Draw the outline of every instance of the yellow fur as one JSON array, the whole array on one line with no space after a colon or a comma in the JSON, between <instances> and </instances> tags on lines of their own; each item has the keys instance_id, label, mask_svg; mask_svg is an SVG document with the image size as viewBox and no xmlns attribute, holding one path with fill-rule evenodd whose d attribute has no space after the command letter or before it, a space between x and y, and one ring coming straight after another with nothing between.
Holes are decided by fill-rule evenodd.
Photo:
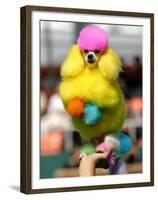
<instances>
[{"instance_id":1,"label":"yellow fur","mask_svg":"<svg viewBox=\"0 0 158 200\"><path fill-rule=\"evenodd\" d=\"M67 57L62 66L61 71L61 76L63 77L76 76L82 69L83 71L84 63L81 53L80 52L80 51L79 47L77 45L73 45L70 50Z\"/></svg>"},{"instance_id":2,"label":"yellow fur","mask_svg":"<svg viewBox=\"0 0 158 200\"><path fill-rule=\"evenodd\" d=\"M105 54L101 56L98 66L99 66L100 71L104 77L105 79L112 80L116 80L118 76L120 71L121 71L121 63L119 58L117 54L110 48L104 53Z\"/></svg>"},{"instance_id":3,"label":"yellow fur","mask_svg":"<svg viewBox=\"0 0 158 200\"><path fill-rule=\"evenodd\" d=\"M79 97L87 102L90 102L95 104L99 107L111 107L115 106L118 102L120 93L119 92L118 93L119 89L116 83L117 82L112 82L106 81L102 75L101 74L98 68L90 69L86 67L84 67L86 68L75 77L68 77L64 78L64 79L60 86L60 93L61 97L66 105L71 99L75 97Z\"/></svg>"},{"instance_id":4,"label":"yellow fur","mask_svg":"<svg viewBox=\"0 0 158 200\"><path fill-rule=\"evenodd\" d=\"M79 118L72 118L75 127L79 130L82 137L86 139L90 139L94 138L99 137L112 131L116 131L120 129L123 123L124 119L124 100L122 92L116 79L118 76L121 69L121 63L119 58L115 52L111 49L108 49L100 58L98 65L94 68L90 69L84 62L81 54L77 46L75 44L70 51L66 60L62 66L61 72L62 80L59 89L60 95L66 108L68 102L75 97L79 97L87 102L95 104L102 110L102 115L101 119L98 124L91 127L87 125Z\"/></svg>"}]
</instances>

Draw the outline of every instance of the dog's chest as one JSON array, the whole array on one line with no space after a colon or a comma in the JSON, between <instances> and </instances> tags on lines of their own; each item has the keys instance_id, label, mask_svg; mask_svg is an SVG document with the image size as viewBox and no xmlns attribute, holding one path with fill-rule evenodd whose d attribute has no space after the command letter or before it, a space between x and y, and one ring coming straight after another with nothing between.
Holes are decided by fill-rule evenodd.
<instances>
[{"instance_id":1,"label":"dog's chest","mask_svg":"<svg viewBox=\"0 0 158 200\"><path fill-rule=\"evenodd\" d=\"M77 90L80 95L81 96L86 97L90 95L95 95L96 89L97 87L102 88L100 92L102 93L106 92L106 89L108 84L102 76L99 70L98 69L88 70L90 69L85 69L84 71L80 73L77 77L73 78L72 82L72 86L73 84L76 90ZM98 95L97 93L96 95Z\"/></svg>"}]
</instances>

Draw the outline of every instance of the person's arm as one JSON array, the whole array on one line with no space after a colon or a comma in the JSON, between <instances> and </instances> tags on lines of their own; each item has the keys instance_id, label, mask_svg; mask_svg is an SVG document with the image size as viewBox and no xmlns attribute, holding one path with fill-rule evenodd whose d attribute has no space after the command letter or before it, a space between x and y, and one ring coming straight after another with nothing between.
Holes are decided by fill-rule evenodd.
<instances>
[{"instance_id":1,"label":"person's arm","mask_svg":"<svg viewBox=\"0 0 158 200\"><path fill-rule=\"evenodd\" d=\"M107 152L105 153L93 153L89 155L84 155L81 159L79 169L79 176L94 176L95 174L95 170L97 162L101 159L105 159L106 161L106 159L110 153L111 152Z\"/></svg>"}]
</instances>

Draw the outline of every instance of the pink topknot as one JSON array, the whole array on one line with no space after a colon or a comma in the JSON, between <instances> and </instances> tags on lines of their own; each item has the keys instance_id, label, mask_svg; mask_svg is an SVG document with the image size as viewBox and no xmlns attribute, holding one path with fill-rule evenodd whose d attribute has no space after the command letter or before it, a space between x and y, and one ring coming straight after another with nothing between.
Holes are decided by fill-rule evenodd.
<instances>
[{"instance_id":1,"label":"pink topknot","mask_svg":"<svg viewBox=\"0 0 158 200\"><path fill-rule=\"evenodd\" d=\"M79 36L77 40L77 43L81 51L85 49L93 51L96 50L98 50L102 52L106 50L108 47L108 35L104 30L99 28L95 26L90 25L85 27L80 31L80 32Z\"/></svg>"}]
</instances>

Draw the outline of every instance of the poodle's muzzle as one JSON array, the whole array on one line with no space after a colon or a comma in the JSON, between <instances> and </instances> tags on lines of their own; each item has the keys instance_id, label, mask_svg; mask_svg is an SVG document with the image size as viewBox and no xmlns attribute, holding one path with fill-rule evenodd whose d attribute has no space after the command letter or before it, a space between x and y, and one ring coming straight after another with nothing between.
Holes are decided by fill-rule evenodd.
<instances>
[{"instance_id":1,"label":"poodle's muzzle","mask_svg":"<svg viewBox=\"0 0 158 200\"><path fill-rule=\"evenodd\" d=\"M85 55L85 60L90 64L92 64L96 63L98 59L94 52L91 51L89 52Z\"/></svg>"}]
</instances>

